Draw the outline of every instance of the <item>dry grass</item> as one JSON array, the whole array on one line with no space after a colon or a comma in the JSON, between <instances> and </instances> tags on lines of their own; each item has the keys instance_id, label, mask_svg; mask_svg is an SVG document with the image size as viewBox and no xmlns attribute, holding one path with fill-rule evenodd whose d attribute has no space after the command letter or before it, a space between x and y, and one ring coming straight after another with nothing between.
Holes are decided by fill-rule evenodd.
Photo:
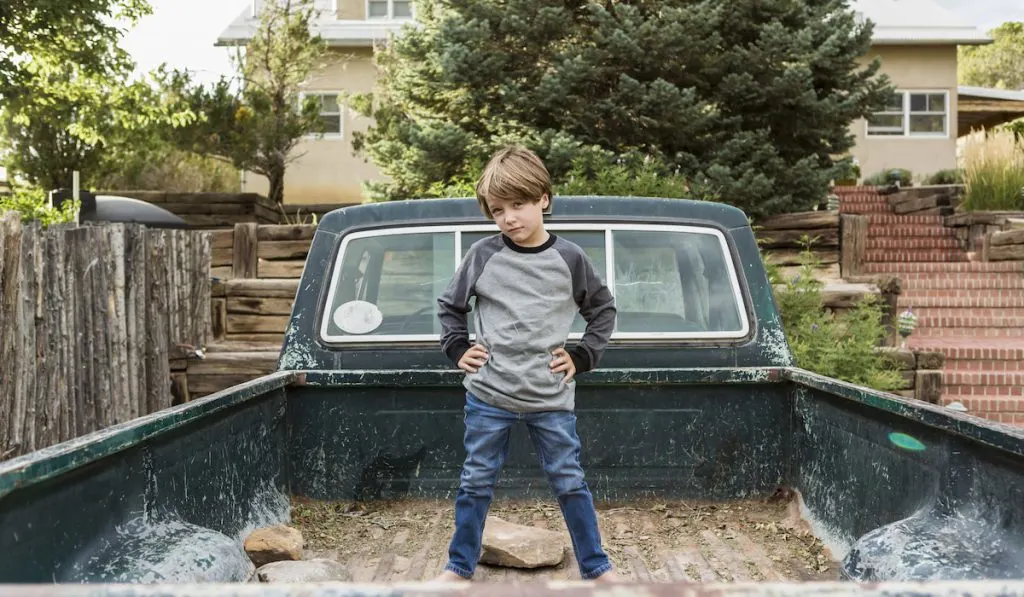
<instances>
[{"instance_id":1,"label":"dry grass","mask_svg":"<svg viewBox=\"0 0 1024 597\"><path fill-rule=\"evenodd\" d=\"M969 211L1006 210L1024 210L1024 145L1008 130L981 131L972 132L963 142L963 164L965 187L965 193L962 209Z\"/></svg>"}]
</instances>

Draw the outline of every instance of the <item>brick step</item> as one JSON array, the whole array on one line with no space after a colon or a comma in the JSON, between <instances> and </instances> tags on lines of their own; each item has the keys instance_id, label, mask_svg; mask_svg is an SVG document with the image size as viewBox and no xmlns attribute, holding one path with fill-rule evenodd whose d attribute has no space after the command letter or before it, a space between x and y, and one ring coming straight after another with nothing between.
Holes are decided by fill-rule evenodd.
<instances>
[{"instance_id":1,"label":"brick step","mask_svg":"<svg viewBox=\"0 0 1024 597\"><path fill-rule=\"evenodd\" d=\"M1024 308L1024 292L995 290L991 292L966 292L960 296L930 295L924 295L911 292L900 294L898 298L898 305L901 309L911 307L917 312L920 308L938 308L971 310L1015 308Z\"/></svg>"},{"instance_id":2,"label":"brick step","mask_svg":"<svg viewBox=\"0 0 1024 597\"><path fill-rule=\"evenodd\" d=\"M1024 416L1024 400L1015 396L994 394L990 395L980 394L974 394L954 395L944 394L942 401L945 406L957 400L968 409L968 413L977 416L994 413L1018 413Z\"/></svg>"},{"instance_id":3,"label":"brick step","mask_svg":"<svg viewBox=\"0 0 1024 597\"><path fill-rule=\"evenodd\" d=\"M915 225L938 226L943 226L944 218L938 215L905 215L869 213L866 216L870 225L885 225L889 224L906 226Z\"/></svg>"},{"instance_id":4,"label":"brick step","mask_svg":"<svg viewBox=\"0 0 1024 597\"><path fill-rule=\"evenodd\" d=\"M982 371L999 372L1019 372L1024 373L1024 361L1016 360L967 360L955 359L945 361L944 370L967 372L978 372Z\"/></svg>"},{"instance_id":5,"label":"brick step","mask_svg":"<svg viewBox=\"0 0 1024 597\"><path fill-rule=\"evenodd\" d=\"M908 345L915 350L942 353L948 360L952 359L975 360L1024 360L1024 339L991 339L987 340L979 339L936 339L924 341L912 336L908 340Z\"/></svg>"},{"instance_id":6,"label":"brick step","mask_svg":"<svg viewBox=\"0 0 1024 597\"><path fill-rule=\"evenodd\" d=\"M899 296L901 305L905 299L912 300L941 298L958 299L982 297L994 300L1013 299L1019 298L1024 300L1024 293L1021 288L1015 289L992 288L980 293L975 289L962 289L946 288L932 289L908 288L905 281L902 292Z\"/></svg>"},{"instance_id":7,"label":"brick step","mask_svg":"<svg viewBox=\"0 0 1024 597\"><path fill-rule=\"evenodd\" d=\"M937 249L941 250L962 252L960 242L954 237L868 237L866 246L867 250L878 249L904 251L925 251Z\"/></svg>"},{"instance_id":8,"label":"brick step","mask_svg":"<svg viewBox=\"0 0 1024 597\"><path fill-rule=\"evenodd\" d=\"M956 233L954 229L937 224L937 225L884 225L868 226L868 238L880 237L887 238L915 238L919 237L934 238L951 238L956 239Z\"/></svg>"},{"instance_id":9,"label":"brick step","mask_svg":"<svg viewBox=\"0 0 1024 597\"><path fill-rule=\"evenodd\" d=\"M933 322L923 322L919 320L919 326L914 331L914 335L922 339L1015 339L1024 338L1024 327L1019 326L1000 326L968 327L964 326L950 327L934 325Z\"/></svg>"},{"instance_id":10,"label":"brick step","mask_svg":"<svg viewBox=\"0 0 1024 597\"><path fill-rule=\"evenodd\" d=\"M1024 277L1024 263L1018 262L969 262L965 261L957 262L873 262L865 264L866 273L897 273L901 274L918 273L1015 273L1017 278Z\"/></svg>"},{"instance_id":11,"label":"brick step","mask_svg":"<svg viewBox=\"0 0 1024 597\"><path fill-rule=\"evenodd\" d=\"M1018 413L978 413L974 415L980 418L985 419L997 423L1014 427L1024 427L1024 413L1016 412Z\"/></svg>"},{"instance_id":12,"label":"brick step","mask_svg":"<svg viewBox=\"0 0 1024 597\"><path fill-rule=\"evenodd\" d=\"M929 273L909 273L903 272L898 274L901 281L903 292L907 293L921 291L992 291L997 290L1002 292L1013 291L1024 291L1024 277L1008 273L993 273L989 274L928 272Z\"/></svg>"},{"instance_id":13,"label":"brick step","mask_svg":"<svg viewBox=\"0 0 1024 597\"><path fill-rule=\"evenodd\" d=\"M994 387L1005 386L1014 390L1024 390L1024 372L1003 372L983 370L979 371L959 371L943 370L943 381L946 386L973 386ZM1008 395L1024 395L1024 393L1012 394Z\"/></svg>"},{"instance_id":14,"label":"brick step","mask_svg":"<svg viewBox=\"0 0 1024 597\"><path fill-rule=\"evenodd\" d=\"M855 215L859 214L878 213L892 213L892 207L886 202L864 202L860 203L841 205L839 211L843 214L851 214Z\"/></svg>"},{"instance_id":15,"label":"brick step","mask_svg":"<svg viewBox=\"0 0 1024 597\"><path fill-rule=\"evenodd\" d=\"M967 255L961 249L954 249L940 250L936 249L928 250L906 250L874 249L868 248L865 252L865 261L869 263L933 263L937 262L948 263L960 263L967 262Z\"/></svg>"},{"instance_id":16,"label":"brick step","mask_svg":"<svg viewBox=\"0 0 1024 597\"><path fill-rule=\"evenodd\" d=\"M923 307L914 309L919 318L919 323L927 318L939 318L963 320L990 319L1004 320L1010 322L1004 325L996 324L966 324L966 327L1006 327L1019 320L1024 326L1024 308L1005 307L989 308L947 307ZM956 327L964 327L965 324L949 323Z\"/></svg>"}]
</instances>

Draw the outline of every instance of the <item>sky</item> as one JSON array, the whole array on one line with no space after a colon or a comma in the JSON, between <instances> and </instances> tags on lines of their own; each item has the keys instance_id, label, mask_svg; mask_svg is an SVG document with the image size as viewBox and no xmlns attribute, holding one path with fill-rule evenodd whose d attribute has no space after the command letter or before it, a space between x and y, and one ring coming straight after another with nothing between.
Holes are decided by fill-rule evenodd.
<instances>
[{"instance_id":1,"label":"sky","mask_svg":"<svg viewBox=\"0 0 1024 597\"><path fill-rule=\"evenodd\" d=\"M213 81L221 74L228 74L232 72L228 49L214 47L215 39L241 11L250 5L250 0L150 0L154 13L141 20L136 27L126 35L122 46L133 56L142 72L150 70L165 61L174 67L195 70L197 78L203 81ZM1024 20L1024 0L934 0L941 6L968 22L976 25L986 31L1008 20Z\"/></svg>"}]
</instances>

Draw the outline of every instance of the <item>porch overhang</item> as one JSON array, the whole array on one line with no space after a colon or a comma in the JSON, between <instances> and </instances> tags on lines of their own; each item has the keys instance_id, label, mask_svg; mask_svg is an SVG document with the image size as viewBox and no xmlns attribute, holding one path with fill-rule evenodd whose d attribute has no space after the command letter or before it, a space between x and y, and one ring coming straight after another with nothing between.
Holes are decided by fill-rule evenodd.
<instances>
[{"instance_id":1,"label":"porch overhang","mask_svg":"<svg viewBox=\"0 0 1024 597\"><path fill-rule=\"evenodd\" d=\"M1024 91L1013 91L998 89L969 86L958 86L958 107L957 112L959 137L967 135L973 130L992 127L1024 117Z\"/></svg>"}]
</instances>

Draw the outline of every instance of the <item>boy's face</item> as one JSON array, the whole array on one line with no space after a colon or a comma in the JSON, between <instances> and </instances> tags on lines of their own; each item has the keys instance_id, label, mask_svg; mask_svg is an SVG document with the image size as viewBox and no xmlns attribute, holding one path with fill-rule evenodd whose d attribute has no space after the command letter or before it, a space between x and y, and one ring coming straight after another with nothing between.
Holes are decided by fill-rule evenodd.
<instances>
[{"instance_id":1,"label":"boy's face","mask_svg":"<svg viewBox=\"0 0 1024 597\"><path fill-rule=\"evenodd\" d=\"M504 201L495 199L488 199L488 206L492 216L501 231L518 245L525 247L533 247L541 245L547 240L548 236L544 229L543 214L549 203L549 199L546 194L541 197L540 201L533 202L521 200Z\"/></svg>"}]
</instances>

